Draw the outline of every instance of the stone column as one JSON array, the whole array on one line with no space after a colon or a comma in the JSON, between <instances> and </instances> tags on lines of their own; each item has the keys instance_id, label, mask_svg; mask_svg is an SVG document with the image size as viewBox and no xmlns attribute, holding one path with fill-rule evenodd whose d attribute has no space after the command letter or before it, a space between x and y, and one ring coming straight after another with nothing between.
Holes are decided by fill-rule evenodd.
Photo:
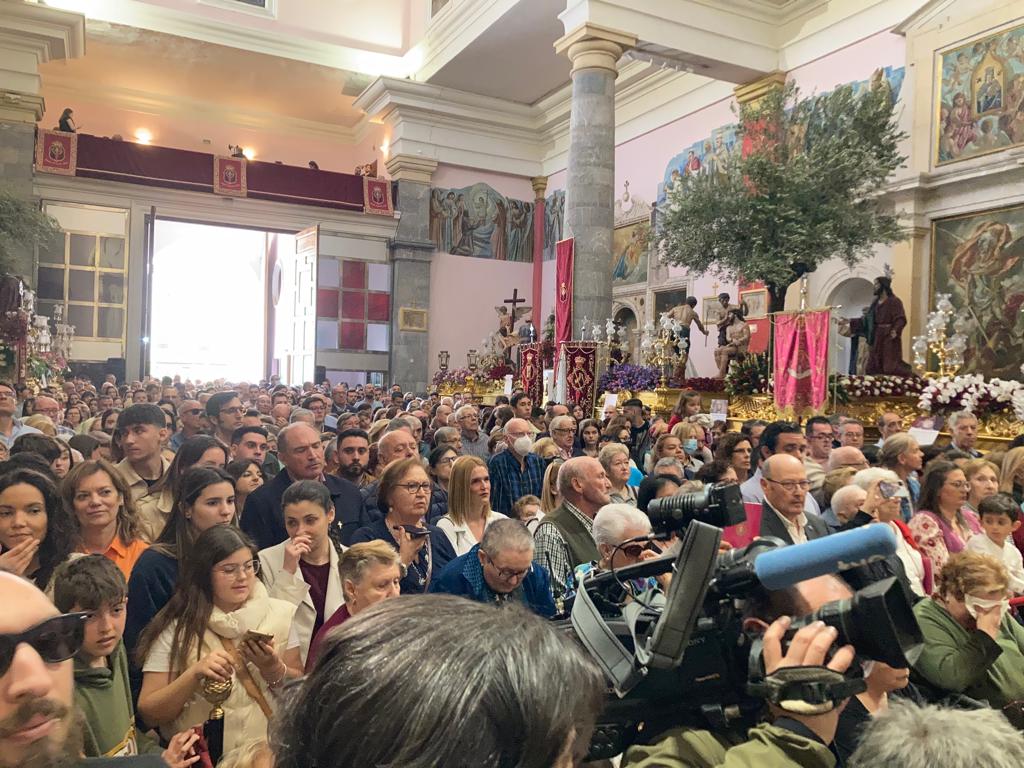
<instances>
[{"instance_id":1,"label":"stone column","mask_svg":"<svg viewBox=\"0 0 1024 768\"><path fill-rule=\"evenodd\" d=\"M395 238L390 244L392 274L390 355L389 364L390 383L399 383L405 391L426 392L428 388L428 330L402 330L400 319L402 309L417 309L429 313L431 257L435 247L429 236L430 198L430 180L438 161L413 155L395 155L386 162L388 173L397 184L396 206L401 216Z\"/></svg>"},{"instance_id":2,"label":"stone column","mask_svg":"<svg viewBox=\"0 0 1024 768\"><path fill-rule=\"evenodd\" d=\"M31 3L0 3L0 178L13 193L24 198L32 198L35 124L42 119L45 109L41 88L39 65L48 61L83 56L85 47L85 16ZM13 272L23 278L31 286L35 286L34 254L29 248L15 253Z\"/></svg>"},{"instance_id":3,"label":"stone column","mask_svg":"<svg viewBox=\"0 0 1024 768\"><path fill-rule=\"evenodd\" d=\"M543 327L541 313L543 286L543 270L545 227L545 195L547 184L547 177L532 177L531 181L535 195L534 220L534 244L533 253L534 257L532 281L532 320L539 340L541 336Z\"/></svg>"},{"instance_id":4,"label":"stone column","mask_svg":"<svg viewBox=\"0 0 1024 768\"><path fill-rule=\"evenodd\" d=\"M615 84L618 60L626 49L635 45L638 39L634 36L590 24L586 24L554 43L557 52L566 52L572 63L572 93L565 209L565 236L574 238L575 257L573 281L573 337L579 339L582 321L586 316L591 322L608 318L612 308L612 283L611 266L613 219L615 144Z\"/></svg>"}]
</instances>

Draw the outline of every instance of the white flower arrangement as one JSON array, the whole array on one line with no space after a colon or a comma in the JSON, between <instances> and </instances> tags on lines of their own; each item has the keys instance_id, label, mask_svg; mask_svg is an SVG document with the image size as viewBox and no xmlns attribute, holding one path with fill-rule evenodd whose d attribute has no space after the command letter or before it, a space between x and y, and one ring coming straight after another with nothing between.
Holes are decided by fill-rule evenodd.
<instances>
[{"instance_id":1,"label":"white flower arrangement","mask_svg":"<svg viewBox=\"0 0 1024 768\"><path fill-rule=\"evenodd\" d=\"M1017 419L1024 421L1024 386L1021 382L996 379L986 381L980 374L929 379L919 401L919 407L926 412L964 411L977 415L1012 410Z\"/></svg>"},{"instance_id":2,"label":"white flower arrangement","mask_svg":"<svg viewBox=\"0 0 1024 768\"><path fill-rule=\"evenodd\" d=\"M868 397L900 397L917 395L921 393L924 382L916 377L905 377L889 375L871 375L861 376L839 375L834 377L830 384L845 393L846 400L851 400Z\"/></svg>"}]
</instances>

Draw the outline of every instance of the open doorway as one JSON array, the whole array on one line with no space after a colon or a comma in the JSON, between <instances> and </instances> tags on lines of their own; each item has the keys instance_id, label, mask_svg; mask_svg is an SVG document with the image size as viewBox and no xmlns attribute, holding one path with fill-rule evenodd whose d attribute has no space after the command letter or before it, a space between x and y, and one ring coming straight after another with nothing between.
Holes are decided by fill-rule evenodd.
<instances>
[{"instance_id":1,"label":"open doorway","mask_svg":"<svg viewBox=\"0 0 1024 768\"><path fill-rule=\"evenodd\" d=\"M289 235L275 235L263 231L161 219L157 218L153 231L149 363L150 373L156 377L180 375L184 379L208 381L218 379L257 381L265 377L267 345L267 252L272 239L277 237L277 248L294 249L294 238Z\"/></svg>"}]
</instances>

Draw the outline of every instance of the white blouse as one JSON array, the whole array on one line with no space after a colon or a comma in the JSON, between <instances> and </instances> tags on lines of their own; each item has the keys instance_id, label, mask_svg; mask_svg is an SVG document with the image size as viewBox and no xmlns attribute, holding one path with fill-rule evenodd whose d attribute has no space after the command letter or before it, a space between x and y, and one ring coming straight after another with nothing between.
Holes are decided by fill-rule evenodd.
<instances>
[{"instance_id":1,"label":"white blouse","mask_svg":"<svg viewBox=\"0 0 1024 768\"><path fill-rule=\"evenodd\" d=\"M468 553L478 542L467 524L457 525L447 513L436 521L436 527L443 531L451 543L458 557ZM496 520L507 519L507 516L492 510L485 521L485 528Z\"/></svg>"}]
</instances>

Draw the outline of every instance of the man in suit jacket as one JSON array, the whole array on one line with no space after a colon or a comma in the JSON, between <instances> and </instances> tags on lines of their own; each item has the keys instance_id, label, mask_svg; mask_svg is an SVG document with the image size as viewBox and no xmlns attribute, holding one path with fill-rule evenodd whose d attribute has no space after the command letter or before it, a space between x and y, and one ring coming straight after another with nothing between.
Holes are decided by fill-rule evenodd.
<instances>
[{"instance_id":1,"label":"man in suit jacket","mask_svg":"<svg viewBox=\"0 0 1024 768\"><path fill-rule=\"evenodd\" d=\"M331 475L324 476L325 461L323 445L318 432L307 424L299 422L286 427L278 434L278 451L284 467L272 480L248 496L241 518L241 527L254 541L258 549L267 549L288 539L284 523L281 499L286 489L295 481L305 479L318 480L324 483L330 492L335 509L334 531L344 546L350 544L355 531L371 522L371 517L366 512L359 489L355 484Z\"/></svg>"},{"instance_id":2,"label":"man in suit jacket","mask_svg":"<svg viewBox=\"0 0 1024 768\"><path fill-rule=\"evenodd\" d=\"M764 502L759 535L776 537L789 544L802 543L828 535L828 529L821 517L805 514L805 500L809 490L806 470L802 461L791 454L781 453L770 456L761 467L761 482L764 495Z\"/></svg>"}]
</instances>

